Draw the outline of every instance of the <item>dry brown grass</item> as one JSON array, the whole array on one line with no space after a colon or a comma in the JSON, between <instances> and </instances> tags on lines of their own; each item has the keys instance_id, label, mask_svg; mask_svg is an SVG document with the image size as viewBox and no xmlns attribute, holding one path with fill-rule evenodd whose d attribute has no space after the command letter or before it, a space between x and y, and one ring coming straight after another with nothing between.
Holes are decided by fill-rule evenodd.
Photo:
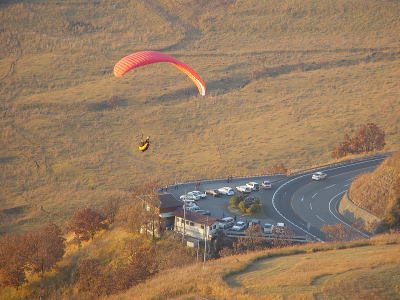
<instances>
[{"instance_id":1,"label":"dry brown grass","mask_svg":"<svg viewBox=\"0 0 400 300\"><path fill-rule=\"evenodd\" d=\"M345 130L367 122L374 122L387 132L387 150L398 150L400 140L399 39L399 3L391 1L360 0L286 1L171 1L167 0L71 1L36 0L32 1L6 1L0 5L0 89L2 101L0 115L0 206L6 210L24 206L23 213L1 217L0 232L28 229L48 219L64 223L76 208L88 205L99 206L110 197L123 193L150 176L158 179L165 184L193 179L259 174L279 160L292 169L326 162L329 158L329 151L342 138ZM112 65L125 54L146 49L163 50L181 59L198 71L208 85L207 97L199 97L191 83L181 74L167 65L150 66L132 72L122 79L112 77ZM154 143L150 151L144 154L135 151L136 136L142 132L152 136ZM99 105L115 94L121 101L117 109L109 110Z\"/></svg>"},{"instance_id":2,"label":"dry brown grass","mask_svg":"<svg viewBox=\"0 0 400 300\"><path fill-rule=\"evenodd\" d=\"M400 236L396 234L378 236L372 239L348 243L337 243L315 244L263 251L228 257L206 263L168 271L160 274L142 284L134 287L126 293L108 298L121 300L126 299L259 299L314 299L315 292L323 299L340 299L344 297L358 299L365 297L373 299L389 299L399 293L397 281L400 264L398 255ZM331 280L326 281L323 279L328 276ZM369 285L365 290L365 285ZM350 276L346 275L348 271Z\"/></svg>"},{"instance_id":3,"label":"dry brown grass","mask_svg":"<svg viewBox=\"0 0 400 300\"><path fill-rule=\"evenodd\" d=\"M393 156L386 159L377 169L372 172L360 175L352 184L349 192L352 201L358 205L368 210L381 218L389 211L394 203L396 197L392 192L397 184L400 182L400 152L396 152Z\"/></svg>"}]
</instances>

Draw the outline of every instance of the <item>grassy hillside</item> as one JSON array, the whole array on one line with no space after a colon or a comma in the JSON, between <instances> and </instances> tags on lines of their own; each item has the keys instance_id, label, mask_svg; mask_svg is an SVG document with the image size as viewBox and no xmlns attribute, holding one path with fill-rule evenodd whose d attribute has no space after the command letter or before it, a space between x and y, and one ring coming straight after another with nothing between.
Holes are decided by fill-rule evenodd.
<instances>
[{"instance_id":1,"label":"grassy hillside","mask_svg":"<svg viewBox=\"0 0 400 300\"><path fill-rule=\"evenodd\" d=\"M343 244L324 244L300 246L251 253L223 258L215 261L209 262L204 266L196 265L161 273L150 280L133 288L126 293L108 298L114 300L133 299L282 299L396 299L400 294L399 282L400 261L398 255L400 249L399 244L400 240L398 235L379 236L367 241L361 241Z\"/></svg>"},{"instance_id":2,"label":"grassy hillside","mask_svg":"<svg viewBox=\"0 0 400 300\"><path fill-rule=\"evenodd\" d=\"M398 150L400 138L400 89L397 81L400 76L400 4L395 1L358 0L286 1L269 0L181 1L156 0L80 1L1 1L0 8L0 87L1 94L0 183L0 232L28 229L46 220L64 222L75 208L87 205L98 206L111 197L124 198L126 191L151 176L164 183L200 178L224 177L228 174L258 174L277 161L283 161L290 169L327 161L330 149L343 137L343 132L354 128L361 123L375 122L387 133L387 150ZM140 50L160 50L177 57L195 69L208 85L207 95L200 98L191 82L169 65L150 66L133 71L120 80L112 76L113 65L123 56ZM151 150L143 154L135 151L136 137L142 133L152 136L154 143ZM114 95L120 98L117 109L108 109L103 102Z\"/></svg>"},{"instance_id":3,"label":"grassy hillside","mask_svg":"<svg viewBox=\"0 0 400 300\"><path fill-rule=\"evenodd\" d=\"M350 195L353 202L362 207L368 210L381 218L384 218L396 204L400 195L400 152L396 152L393 156L386 159L377 169L372 172L360 175L352 184L350 190Z\"/></svg>"}]
</instances>

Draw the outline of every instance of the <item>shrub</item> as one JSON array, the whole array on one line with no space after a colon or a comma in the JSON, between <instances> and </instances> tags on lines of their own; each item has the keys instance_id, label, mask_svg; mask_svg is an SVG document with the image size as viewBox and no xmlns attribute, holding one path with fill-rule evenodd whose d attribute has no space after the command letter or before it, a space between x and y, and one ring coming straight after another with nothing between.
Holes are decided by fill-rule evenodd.
<instances>
[{"instance_id":1,"label":"shrub","mask_svg":"<svg viewBox=\"0 0 400 300\"><path fill-rule=\"evenodd\" d=\"M251 205L250 206L247 210L248 213L253 214L254 214L260 211L261 209L261 205L259 203L255 203Z\"/></svg>"},{"instance_id":2,"label":"shrub","mask_svg":"<svg viewBox=\"0 0 400 300\"><path fill-rule=\"evenodd\" d=\"M245 201L241 201L238 206L238 207L242 212L246 212L247 206L247 205Z\"/></svg>"},{"instance_id":3,"label":"shrub","mask_svg":"<svg viewBox=\"0 0 400 300\"><path fill-rule=\"evenodd\" d=\"M245 198L245 196L243 195L237 195L233 196L230 200L230 206L234 208L237 208L240 202L242 202Z\"/></svg>"}]
</instances>

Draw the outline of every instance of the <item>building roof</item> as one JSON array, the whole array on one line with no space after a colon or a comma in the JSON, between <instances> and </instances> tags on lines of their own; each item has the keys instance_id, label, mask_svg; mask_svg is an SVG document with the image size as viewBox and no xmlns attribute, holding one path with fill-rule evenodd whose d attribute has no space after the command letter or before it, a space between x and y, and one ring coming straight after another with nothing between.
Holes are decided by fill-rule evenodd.
<instances>
[{"instance_id":1,"label":"building roof","mask_svg":"<svg viewBox=\"0 0 400 300\"><path fill-rule=\"evenodd\" d=\"M180 207L184 204L183 203L175 198L172 194L168 193L161 193L163 194L159 194L159 199L160 201L158 206L157 204L157 207L162 208L175 208Z\"/></svg>"},{"instance_id":2,"label":"building roof","mask_svg":"<svg viewBox=\"0 0 400 300\"><path fill-rule=\"evenodd\" d=\"M185 215L184 214L184 210L181 208L178 208L171 214L177 217L183 218L185 217L185 219L193 222L199 224L203 224L209 226L217 222L218 220L210 216L208 216L189 211L186 211Z\"/></svg>"}]
</instances>

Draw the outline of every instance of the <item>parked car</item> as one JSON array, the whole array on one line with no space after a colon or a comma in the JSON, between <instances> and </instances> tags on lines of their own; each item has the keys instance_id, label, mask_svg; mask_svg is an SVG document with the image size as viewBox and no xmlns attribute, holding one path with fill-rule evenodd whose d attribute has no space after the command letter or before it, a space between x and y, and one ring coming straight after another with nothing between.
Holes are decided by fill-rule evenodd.
<instances>
[{"instance_id":1,"label":"parked car","mask_svg":"<svg viewBox=\"0 0 400 300\"><path fill-rule=\"evenodd\" d=\"M186 206L185 204L185 209L189 211L196 212L199 210L201 210L199 206L195 204L191 205Z\"/></svg>"},{"instance_id":2,"label":"parked car","mask_svg":"<svg viewBox=\"0 0 400 300\"><path fill-rule=\"evenodd\" d=\"M184 201L185 200L199 200L200 198L193 195L183 194L185 195L181 195L180 198L180 200Z\"/></svg>"},{"instance_id":3,"label":"parked car","mask_svg":"<svg viewBox=\"0 0 400 300\"><path fill-rule=\"evenodd\" d=\"M238 191L244 193L249 193L253 190L251 188L245 185L241 186L237 186L236 189Z\"/></svg>"},{"instance_id":4,"label":"parked car","mask_svg":"<svg viewBox=\"0 0 400 300\"><path fill-rule=\"evenodd\" d=\"M197 205L197 202L195 200L191 199L184 199L182 200L181 198L181 201L185 204L183 205L188 206Z\"/></svg>"},{"instance_id":5,"label":"parked car","mask_svg":"<svg viewBox=\"0 0 400 300\"><path fill-rule=\"evenodd\" d=\"M260 225L260 220L256 219L252 219L251 221L250 219L249 226L250 227L251 226Z\"/></svg>"},{"instance_id":6,"label":"parked car","mask_svg":"<svg viewBox=\"0 0 400 300\"><path fill-rule=\"evenodd\" d=\"M223 188L219 188L218 191L220 194L225 195L231 196L234 195L234 192L232 188L230 187L221 187Z\"/></svg>"},{"instance_id":7,"label":"parked car","mask_svg":"<svg viewBox=\"0 0 400 300\"><path fill-rule=\"evenodd\" d=\"M255 182L250 182L245 185L250 188L250 189L254 191L258 191L260 186L259 183Z\"/></svg>"},{"instance_id":8,"label":"parked car","mask_svg":"<svg viewBox=\"0 0 400 300\"><path fill-rule=\"evenodd\" d=\"M320 172L316 172L312 174L312 180L316 180L317 181L321 180L326 179L327 175L326 173Z\"/></svg>"},{"instance_id":9,"label":"parked car","mask_svg":"<svg viewBox=\"0 0 400 300\"><path fill-rule=\"evenodd\" d=\"M203 199L207 197L205 196L207 196L205 192L197 191L193 191L187 194L193 194L198 196Z\"/></svg>"},{"instance_id":10,"label":"parked car","mask_svg":"<svg viewBox=\"0 0 400 300\"><path fill-rule=\"evenodd\" d=\"M261 183L261 187L264 189L271 189L272 187L272 185L270 181L266 180Z\"/></svg>"},{"instance_id":11,"label":"parked car","mask_svg":"<svg viewBox=\"0 0 400 300\"><path fill-rule=\"evenodd\" d=\"M210 215L210 211L200 209L195 211L195 212L199 214L206 215Z\"/></svg>"},{"instance_id":12,"label":"parked car","mask_svg":"<svg viewBox=\"0 0 400 300\"><path fill-rule=\"evenodd\" d=\"M231 217L227 217L220 219L218 225L218 227L222 229L226 229L232 227L234 224L234 219Z\"/></svg>"},{"instance_id":13,"label":"parked car","mask_svg":"<svg viewBox=\"0 0 400 300\"><path fill-rule=\"evenodd\" d=\"M231 230L236 231L241 231L246 229L247 225L246 223L242 221L238 221L231 229Z\"/></svg>"},{"instance_id":14,"label":"parked car","mask_svg":"<svg viewBox=\"0 0 400 300\"><path fill-rule=\"evenodd\" d=\"M274 226L272 224L266 223L263 225L263 229L264 233L272 233Z\"/></svg>"},{"instance_id":15,"label":"parked car","mask_svg":"<svg viewBox=\"0 0 400 300\"><path fill-rule=\"evenodd\" d=\"M217 190L207 190L204 192L208 195L214 196L215 197L219 197L220 195L219 191Z\"/></svg>"},{"instance_id":16,"label":"parked car","mask_svg":"<svg viewBox=\"0 0 400 300\"><path fill-rule=\"evenodd\" d=\"M192 192L188 192L186 195L192 199L196 200L196 201L201 199L201 196L197 194Z\"/></svg>"}]
</instances>

